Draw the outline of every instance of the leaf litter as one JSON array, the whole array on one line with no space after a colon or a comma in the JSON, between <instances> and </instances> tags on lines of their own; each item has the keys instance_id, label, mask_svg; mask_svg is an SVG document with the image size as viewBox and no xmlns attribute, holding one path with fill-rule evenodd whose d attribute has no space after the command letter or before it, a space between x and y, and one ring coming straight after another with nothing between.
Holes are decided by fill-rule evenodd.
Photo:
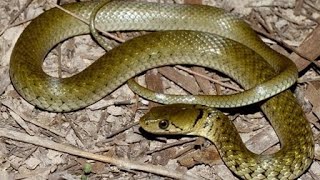
<instances>
[{"instance_id":1,"label":"leaf litter","mask_svg":"<svg viewBox=\"0 0 320 180\"><path fill-rule=\"evenodd\" d=\"M92 152L107 156L145 163L159 165L178 172L193 174L205 179L237 179L223 163L215 147L209 141L193 140L187 137L182 137L178 139L151 136L145 137L134 123L151 107L157 104L136 97L126 85L121 87L110 95L93 105L83 110L75 112L62 114L42 111L35 108L22 99L12 87L8 73L11 51L19 35L28 24L28 20L32 19L44 11L51 8L51 4L44 0L33 1L19 0L12 1L6 0L0 2L0 44L0 124L3 129L13 130L52 140L58 143L72 145L85 151ZM297 64L300 72L299 82L295 91L299 101L303 106L313 131L316 145L316 154L315 159L309 170L300 178L304 180L320 178L320 137L319 132L320 104L319 61L318 63L320 31L318 27L320 14L320 1L316 0L244 1L231 0L227 1L215 0L182 0L176 1L164 0L163 3L182 3L205 4L220 7L246 20L261 36L264 41L277 51L285 54ZM0 179L78 179L84 176L93 179L167 179L163 176L124 168L75 156L71 154L59 152L55 150L6 138L0 138ZM140 77L138 81L147 81L146 86L157 91L178 94L227 94L237 92L211 82L207 79L215 79L236 86L236 84L226 77L213 71L193 67L189 69L208 77L204 79L181 70L179 66L155 69ZM67 77L79 72L88 66L104 53L103 49L94 42L89 35L83 35L64 42L50 53L44 62L44 69L49 75ZM278 140L272 128L260 112L240 113L228 114L235 124L247 146L256 153L271 153L280 148ZM124 39L128 39L142 34L138 32L117 32L116 35ZM87 163L93 166L91 173L85 174L82 167ZM67 0L60 3L69 3L74 1ZM185 144L175 145L179 140ZM156 81L147 80L149 76ZM22 9L22 13L14 16Z\"/></svg>"}]
</instances>

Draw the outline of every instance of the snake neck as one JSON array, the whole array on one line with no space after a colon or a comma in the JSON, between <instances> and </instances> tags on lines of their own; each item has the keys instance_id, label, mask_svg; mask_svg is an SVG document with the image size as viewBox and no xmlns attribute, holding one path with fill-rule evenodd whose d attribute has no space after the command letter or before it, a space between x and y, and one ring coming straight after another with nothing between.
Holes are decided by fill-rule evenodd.
<instances>
[{"instance_id":1,"label":"snake neck","mask_svg":"<svg viewBox=\"0 0 320 180\"><path fill-rule=\"evenodd\" d=\"M203 110L203 116L194 125L194 130L189 134L202 136L213 142L216 146L224 162L235 174L244 179L294 179L301 175L309 166L312 163L313 151L312 139L305 138L311 131L310 127L298 127L302 130L297 133L294 121L298 122L295 117L287 117L292 119L287 121L280 127L274 127L277 134L278 134L281 144L281 149L277 152L273 154L261 155L253 153L246 147L232 122L222 112L209 108ZM265 116L268 116L268 109L270 104L275 103L274 101L280 101L288 98L292 101L290 93L284 92L280 97L270 101L260 107L267 112ZM288 105L288 110L292 111L292 115L298 118L303 117L301 108L294 105ZM270 119L271 124L274 124L279 118ZM302 138L294 139L288 134L291 134L295 137L302 137ZM278 111L282 111L280 107ZM288 126L292 126L292 128L288 128ZM280 133L285 132L284 135Z\"/></svg>"}]
</instances>

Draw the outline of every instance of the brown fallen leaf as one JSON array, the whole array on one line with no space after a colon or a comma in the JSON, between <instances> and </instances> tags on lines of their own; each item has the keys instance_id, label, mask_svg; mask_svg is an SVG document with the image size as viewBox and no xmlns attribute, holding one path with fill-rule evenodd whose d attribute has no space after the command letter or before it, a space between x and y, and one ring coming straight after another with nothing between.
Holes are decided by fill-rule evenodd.
<instances>
[{"instance_id":1,"label":"brown fallen leaf","mask_svg":"<svg viewBox=\"0 0 320 180\"><path fill-rule=\"evenodd\" d=\"M200 90L199 86L198 85L195 81L195 79L191 76L186 76L178 72L178 71L171 67L163 67L158 69L159 73L160 73L164 76L170 80L174 82L190 93L194 95L197 94Z\"/></svg>"}]
</instances>

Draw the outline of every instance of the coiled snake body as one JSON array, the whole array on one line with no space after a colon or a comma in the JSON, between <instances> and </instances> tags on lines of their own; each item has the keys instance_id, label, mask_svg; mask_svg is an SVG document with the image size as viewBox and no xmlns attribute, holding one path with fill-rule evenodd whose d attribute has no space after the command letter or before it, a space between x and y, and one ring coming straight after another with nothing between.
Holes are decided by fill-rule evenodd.
<instances>
[{"instance_id":1,"label":"coiled snake body","mask_svg":"<svg viewBox=\"0 0 320 180\"><path fill-rule=\"evenodd\" d=\"M61 79L49 76L42 71L42 61L51 48L61 41L73 36L90 32L87 25L56 8L47 11L31 22L19 38L12 53L10 64L10 75L14 86L24 99L38 107L50 111L63 112L75 110L85 107L97 101L113 91L118 87L137 74L151 68L171 64L193 64L213 68L227 74L248 90L232 96L168 96L151 93L131 84L134 90L150 99L164 103L182 103L199 104L218 107L236 107L260 101L276 94L286 89L296 81L297 71L295 65L283 56L269 49L244 22L216 8L205 6L171 5L125 1L115 1L107 4L101 8L96 17L97 26L107 31L124 30L185 30L177 31L157 32L133 39L112 50L83 71L71 77ZM222 157L226 163L235 173L244 178L264 177L293 178L298 176L305 171L312 161L313 155L313 142L311 129L293 95L287 90L265 102L261 107L263 111L270 120L281 141L282 149L274 155L264 156L255 155L246 150L238 137L234 139L235 145L231 145L232 139L228 141L220 141ZM84 19L88 19L97 2L84 2L65 5L64 8L68 9ZM234 129L220 125L224 135L235 134ZM203 135L202 130L197 129L193 134ZM187 30L193 30L202 32L192 32ZM158 131L154 128L148 131ZM192 122L186 121L187 126ZM208 138L219 144L209 136ZM292 140L291 136L297 137ZM195 111L190 108L190 112Z\"/></svg>"}]
</instances>

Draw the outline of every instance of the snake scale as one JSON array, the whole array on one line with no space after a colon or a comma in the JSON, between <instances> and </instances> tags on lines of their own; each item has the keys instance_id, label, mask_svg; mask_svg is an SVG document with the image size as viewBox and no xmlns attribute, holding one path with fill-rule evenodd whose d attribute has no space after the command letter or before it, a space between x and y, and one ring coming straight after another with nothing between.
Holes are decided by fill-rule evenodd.
<instances>
[{"instance_id":1,"label":"snake scale","mask_svg":"<svg viewBox=\"0 0 320 180\"><path fill-rule=\"evenodd\" d=\"M168 104L175 103L201 104L213 107L236 107L254 103L275 96L262 104L261 108L269 119L279 138L282 146L281 150L272 155L260 156L249 152L244 146L238 134L229 122L221 113L214 109L201 106L185 105L172 105L180 108L181 112L179 118L171 113L175 108L164 106L168 113L163 114L156 110L150 110L156 114L161 114L168 118L175 117L169 124L174 124L182 119L186 120L185 125L180 127L183 132L184 128L195 127L194 132L189 134L204 136L216 143L223 158L228 167L241 177L246 178L264 178L268 177L291 179L300 176L312 162L314 147L311 129L301 109L290 91L286 89L296 82L297 74L297 69L291 61L267 47L243 21L217 8L207 6L191 5L173 5L125 1L112 1L101 8L95 18L96 25L106 31L133 30L163 30L132 39L108 52L83 71L71 77L61 79L49 76L42 69L42 62L48 52L58 43L76 35L85 34L90 32L88 25L55 8L45 12L31 22L20 36L13 50L10 63L10 77L15 88L23 98L35 106L49 111L64 112L76 110L87 106L106 96L128 80L138 74L148 69L165 65L180 64L189 64L202 66L215 69L228 75L239 83L246 91L234 95L222 96L170 96L152 93L131 82L130 86L138 93L152 100ZM93 9L97 6L99 2L82 2L64 5L66 9L85 19L89 19ZM214 119L222 120L213 128L220 129L220 137L214 137L212 127L208 125ZM148 131L160 133L159 128L164 132L160 125L150 127L142 122L142 126ZM205 124L202 119L210 119ZM202 124L203 130L196 128ZM145 116L150 118L150 113Z\"/></svg>"}]
</instances>

